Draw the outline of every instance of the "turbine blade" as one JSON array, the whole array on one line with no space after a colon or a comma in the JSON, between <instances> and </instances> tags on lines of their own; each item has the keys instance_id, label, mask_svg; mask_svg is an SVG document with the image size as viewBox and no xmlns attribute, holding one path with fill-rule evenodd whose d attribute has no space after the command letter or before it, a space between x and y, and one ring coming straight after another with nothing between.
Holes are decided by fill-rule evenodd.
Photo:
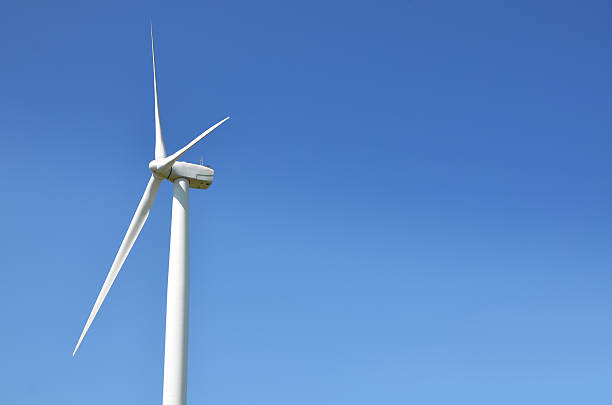
<instances>
[{"instance_id":1,"label":"turbine blade","mask_svg":"<svg viewBox=\"0 0 612 405\"><path fill-rule=\"evenodd\" d=\"M188 150L196 144L211 132L230 118L231 117L226 117L226 118L212 126L204 132L194 139L188 144L184 147L172 155L163 160L161 166L162 170L172 165L177 160Z\"/></svg>"},{"instance_id":2,"label":"turbine blade","mask_svg":"<svg viewBox=\"0 0 612 405\"><path fill-rule=\"evenodd\" d=\"M155 112L155 126L156 130L155 153L155 158L166 158L166 151L163 139L159 111L158 94L157 90L156 73L154 46L152 23L151 24L151 36L152 46L153 68L154 78Z\"/></svg>"},{"instance_id":3,"label":"turbine blade","mask_svg":"<svg viewBox=\"0 0 612 405\"><path fill-rule=\"evenodd\" d=\"M161 180L156 178L152 175L134 215L108 274L100 292L97 298L73 353L74 356L98 311L131 249L141 230L148 216L161 182Z\"/></svg>"}]
</instances>

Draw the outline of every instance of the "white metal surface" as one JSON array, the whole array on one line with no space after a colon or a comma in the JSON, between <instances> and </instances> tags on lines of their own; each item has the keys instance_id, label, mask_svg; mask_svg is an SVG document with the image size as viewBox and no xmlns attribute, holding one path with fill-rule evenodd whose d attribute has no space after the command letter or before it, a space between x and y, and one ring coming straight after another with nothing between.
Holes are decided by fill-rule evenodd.
<instances>
[{"instance_id":1,"label":"white metal surface","mask_svg":"<svg viewBox=\"0 0 612 405\"><path fill-rule=\"evenodd\" d=\"M188 222L189 212L189 180L181 178L174 181L174 191L172 207L171 235L168 279L165 346L164 367L163 405L184 405L186 401L187 366L188 326L189 300L189 226Z\"/></svg>"},{"instance_id":2,"label":"white metal surface","mask_svg":"<svg viewBox=\"0 0 612 405\"><path fill-rule=\"evenodd\" d=\"M153 60L155 103L155 159L148 164L152 175L134 215L114 261L98 296L73 353L76 353L138 236L149 214L161 181L166 179L174 183L167 297L166 332L164 363L163 405L184 405L186 400L189 287L189 228L188 224L189 210L189 188L207 189L213 181L214 172L210 167L177 161L183 154L230 117L224 119L211 127L175 153L167 157L161 129L158 100L153 43L153 34L151 29Z\"/></svg>"}]
</instances>

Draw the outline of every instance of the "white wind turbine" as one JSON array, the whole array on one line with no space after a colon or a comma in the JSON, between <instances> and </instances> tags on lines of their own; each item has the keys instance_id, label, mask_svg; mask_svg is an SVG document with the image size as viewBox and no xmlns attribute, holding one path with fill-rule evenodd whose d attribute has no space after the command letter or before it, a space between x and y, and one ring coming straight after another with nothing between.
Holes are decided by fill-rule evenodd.
<instances>
[{"instance_id":1,"label":"white wind turbine","mask_svg":"<svg viewBox=\"0 0 612 405\"><path fill-rule=\"evenodd\" d=\"M209 187L213 180L214 171L210 167L178 161L183 154L230 117L227 117L208 129L174 154L167 157L161 129L158 101L152 26L151 29L155 99L155 125L156 129L155 158L148 164L152 174L101 290L97 298L73 353L74 356L140 232L148 216L162 180L166 179L174 183L172 211L168 282L164 368L163 405L184 405L186 401L188 322L189 282L189 228L188 224L189 204L189 188L205 189Z\"/></svg>"}]
</instances>

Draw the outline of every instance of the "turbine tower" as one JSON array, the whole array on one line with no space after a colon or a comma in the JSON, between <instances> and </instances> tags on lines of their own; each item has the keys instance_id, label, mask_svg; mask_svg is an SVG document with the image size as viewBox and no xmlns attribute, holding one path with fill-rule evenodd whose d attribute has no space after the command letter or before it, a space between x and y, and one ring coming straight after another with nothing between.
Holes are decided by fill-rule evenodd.
<instances>
[{"instance_id":1,"label":"turbine tower","mask_svg":"<svg viewBox=\"0 0 612 405\"><path fill-rule=\"evenodd\" d=\"M162 180L166 179L174 183L172 210L167 299L164 371L163 405L184 405L186 401L188 327L189 281L189 188L207 189L213 181L214 172L210 167L178 161L183 154L230 117L225 118L208 129L174 154L167 157L161 129L157 89L152 26L151 29L155 107L155 159L148 164L152 174L101 290L97 298L73 353L74 356L97 313L140 232L148 216Z\"/></svg>"}]
</instances>

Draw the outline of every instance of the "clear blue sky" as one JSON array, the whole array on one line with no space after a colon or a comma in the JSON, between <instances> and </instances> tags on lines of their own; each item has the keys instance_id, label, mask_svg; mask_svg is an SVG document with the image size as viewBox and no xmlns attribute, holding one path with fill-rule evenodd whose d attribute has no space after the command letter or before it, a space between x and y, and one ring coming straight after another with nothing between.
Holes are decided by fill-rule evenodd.
<instances>
[{"instance_id":1,"label":"clear blue sky","mask_svg":"<svg viewBox=\"0 0 612 405\"><path fill-rule=\"evenodd\" d=\"M147 165L155 150L149 19L153 20L156 36L161 113L167 149L172 152L227 114L233 118L184 157L196 163L202 154L217 172L211 189L191 192L191 299L189 395L190 404L308 405L501 404L612 404L612 253L611 249L612 11L609 2L522 1L280 2L149 3L145 2L5 3L0 14L0 147L3 152L2 216L1 384L3 404L161 404L165 299L170 224L171 184L162 185L149 220L75 359L71 353L150 175Z\"/></svg>"}]
</instances>

